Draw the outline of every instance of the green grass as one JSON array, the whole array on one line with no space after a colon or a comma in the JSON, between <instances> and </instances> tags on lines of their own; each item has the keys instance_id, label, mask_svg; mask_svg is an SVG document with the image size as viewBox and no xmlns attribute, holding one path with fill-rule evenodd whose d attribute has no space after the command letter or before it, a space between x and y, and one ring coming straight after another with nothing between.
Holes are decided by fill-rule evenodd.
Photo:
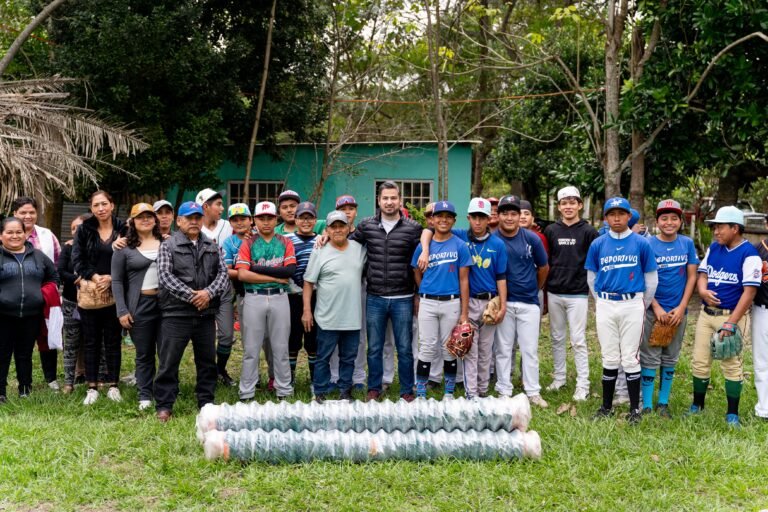
<instances>
[{"instance_id":1,"label":"green grass","mask_svg":"<svg viewBox=\"0 0 768 512\"><path fill-rule=\"evenodd\" d=\"M81 385L71 397L48 392L36 366L34 395L23 401L12 395L8 404L0 406L0 510L75 511L128 510L371 510L375 511L434 510L723 510L768 508L768 466L765 459L768 424L752 416L756 397L750 378L746 383L741 408L744 429L735 432L725 426L725 400L722 376L716 367L704 415L684 420L682 414L689 404L692 319L673 388L671 408L676 417L669 422L654 416L644 419L639 427L631 427L621 418L593 423L590 418L599 405L598 397L579 405L576 417L555 414L558 406L571 399L574 375L569 353L569 387L555 393L543 393L551 408L535 411L531 427L542 435L543 457L540 461L478 462L447 460L431 463L393 462L364 464L322 463L271 466L259 463L207 462L194 434L195 409L191 347L184 362L181 396L171 423L159 425L152 412L138 412L135 388L123 387L124 402L116 405L103 397L90 409L81 405L85 390ZM550 383L551 359L546 324L541 335L541 384ZM593 391L599 391L600 367L592 320L590 330ZM296 399L309 400L306 370L302 363ZM217 402L235 402L236 389L217 389ZM123 374L133 368L132 349L125 347ZM751 360L747 350L745 368L751 371ZM263 402L269 397L263 392L256 397Z\"/></svg>"}]
</instances>

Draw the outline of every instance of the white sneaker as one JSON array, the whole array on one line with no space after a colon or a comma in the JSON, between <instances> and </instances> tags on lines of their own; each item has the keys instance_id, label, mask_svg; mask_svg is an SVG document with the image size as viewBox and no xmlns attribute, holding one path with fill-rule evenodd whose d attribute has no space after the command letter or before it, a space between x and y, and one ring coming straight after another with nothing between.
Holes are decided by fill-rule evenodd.
<instances>
[{"instance_id":1,"label":"white sneaker","mask_svg":"<svg viewBox=\"0 0 768 512\"><path fill-rule=\"evenodd\" d=\"M558 380L554 380L551 384L546 387L546 391L556 391L562 388L567 383L564 381Z\"/></svg>"},{"instance_id":2,"label":"white sneaker","mask_svg":"<svg viewBox=\"0 0 768 512\"><path fill-rule=\"evenodd\" d=\"M99 397L99 394L97 389L89 389L83 402L84 405L91 405L97 401Z\"/></svg>"},{"instance_id":3,"label":"white sneaker","mask_svg":"<svg viewBox=\"0 0 768 512\"><path fill-rule=\"evenodd\" d=\"M578 402L581 401L585 401L588 399L589 395L589 390L586 388L581 387L577 387L575 391L573 396L573 400Z\"/></svg>"},{"instance_id":4,"label":"white sneaker","mask_svg":"<svg viewBox=\"0 0 768 512\"><path fill-rule=\"evenodd\" d=\"M615 395L612 404L614 407L622 405L627 404L630 402L629 397L628 395Z\"/></svg>"},{"instance_id":5,"label":"white sneaker","mask_svg":"<svg viewBox=\"0 0 768 512\"><path fill-rule=\"evenodd\" d=\"M121 394L118 388L113 386L111 387L110 387L107 393L107 397L111 400L115 402L121 402L122 400Z\"/></svg>"},{"instance_id":6,"label":"white sneaker","mask_svg":"<svg viewBox=\"0 0 768 512\"><path fill-rule=\"evenodd\" d=\"M55 380L48 383L48 387L52 390L56 392L60 391L60 387L58 382Z\"/></svg>"},{"instance_id":7,"label":"white sneaker","mask_svg":"<svg viewBox=\"0 0 768 512\"><path fill-rule=\"evenodd\" d=\"M151 407L153 405L152 404L151 400L140 400L139 403L138 407L140 411L145 410Z\"/></svg>"},{"instance_id":8,"label":"white sneaker","mask_svg":"<svg viewBox=\"0 0 768 512\"><path fill-rule=\"evenodd\" d=\"M529 401L531 405L535 405L541 408L546 408L548 407L548 403L539 395L528 396Z\"/></svg>"},{"instance_id":9,"label":"white sneaker","mask_svg":"<svg viewBox=\"0 0 768 512\"><path fill-rule=\"evenodd\" d=\"M443 400L447 401L454 400L454 396L453 394L449 394L445 393L443 397Z\"/></svg>"}]
</instances>

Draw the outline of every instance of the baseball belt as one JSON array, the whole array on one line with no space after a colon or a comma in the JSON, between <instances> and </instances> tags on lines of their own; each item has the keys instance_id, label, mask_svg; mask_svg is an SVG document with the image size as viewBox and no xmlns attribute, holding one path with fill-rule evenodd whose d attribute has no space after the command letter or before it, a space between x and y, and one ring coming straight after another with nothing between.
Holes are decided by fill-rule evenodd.
<instances>
[{"instance_id":1,"label":"baseball belt","mask_svg":"<svg viewBox=\"0 0 768 512\"><path fill-rule=\"evenodd\" d=\"M704 305L703 309L708 315L713 316L718 316L729 315L731 314L733 310L727 309L712 308L708 306Z\"/></svg>"}]
</instances>

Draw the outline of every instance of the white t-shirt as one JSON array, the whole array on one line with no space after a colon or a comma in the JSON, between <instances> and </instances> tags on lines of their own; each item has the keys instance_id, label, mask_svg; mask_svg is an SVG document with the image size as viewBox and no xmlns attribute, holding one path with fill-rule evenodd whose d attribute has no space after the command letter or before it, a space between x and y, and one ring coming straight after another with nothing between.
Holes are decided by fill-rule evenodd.
<instances>
[{"instance_id":1,"label":"white t-shirt","mask_svg":"<svg viewBox=\"0 0 768 512\"><path fill-rule=\"evenodd\" d=\"M224 240L230 237L233 233L231 225L227 220L220 219L217 223L213 230L208 229L204 224L200 230L209 238L215 241L220 247Z\"/></svg>"},{"instance_id":2,"label":"white t-shirt","mask_svg":"<svg viewBox=\"0 0 768 512\"><path fill-rule=\"evenodd\" d=\"M387 234L393 229L399 220L400 219L392 220L386 220L382 217L381 223Z\"/></svg>"}]
</instances>

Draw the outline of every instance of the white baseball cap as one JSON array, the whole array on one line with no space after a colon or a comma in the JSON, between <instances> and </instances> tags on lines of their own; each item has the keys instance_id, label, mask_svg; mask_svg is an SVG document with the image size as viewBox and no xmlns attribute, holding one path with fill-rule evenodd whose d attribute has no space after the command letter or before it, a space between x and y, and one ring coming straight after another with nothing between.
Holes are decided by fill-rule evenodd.
<instances>
[{"instance_id":1,"label":"white baseball cap","mask_svg":"<svg viewBox=\"0 0 768 512\"><path fill-rule=\"evenodd\" d=\"M581 198L579 191L576 187L572 186L567 186L557 191L557 198L558 202L563 199L570 197L574 197L580 200Z\"/></svg>"},{"instance_id":2,"label":"white baseball cap","mask_svg":"<svg viewBox=\"0 0 768 512\"><path fill-rule=\"evenodd\" d=\"M719 209L714 219L705 221L706 223L713 224L736 224L744 226L744 212L735 206L724 206Z\"/></svg>"},{"instance_id":3,"label":"white baseball cap","mask_svg":"<svg viewBox=\"0 0 768 512\"><path fill-rule=\"evenodd\" d=\"M264 215L277 216L277 209L274 203L268 201L258 202L255 207L253 212L253 216L256 217Z\"/></svg>"},{"instance_id":4,"label":"white baseball cap","mask_svg":"<svg viewBox=\"0 0 768 512\"><path fill-rule=\"evenodd\" d=\"M490 217L491 213L491 202L488 200L480 197L475 197L470 201L468 209L468 214L479 213L483 214Z\"/></svg>"},{"instance_id":5,"label":"white baseball cap","mask_svg":"<svg viewBox=\"0 0 768 512\"><path fill-rule=\"evenodd\" d=\"M210 188L207 188L200 191L197 195L195 201L197 204L202 205L218 196L220 198L222 194Z\"/></svg>"}]
</instances>

